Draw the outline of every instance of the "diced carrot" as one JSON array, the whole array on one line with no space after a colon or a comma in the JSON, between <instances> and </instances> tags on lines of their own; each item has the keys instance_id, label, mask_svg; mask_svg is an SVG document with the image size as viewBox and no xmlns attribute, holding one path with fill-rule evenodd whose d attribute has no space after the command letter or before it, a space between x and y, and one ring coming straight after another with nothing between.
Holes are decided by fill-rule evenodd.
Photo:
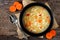
<instances>
[{"instance_id":1,"label":"diced carrot","mask_svg":"<svg viewBox=\"0 0 60 40\"><path fill-rule=\"evenodd\" d=\"M26 23L26 27L32 26L31 25L31 21L29 21Z\"/></svg>"},{"instance_id":2,"label":"diced carrot","mask_svg":"<svg viewBox=\"0 0 60 40\"><path fill-rule=\"evenodd\" d=\"M51 30L50 33L53 35L51 36L56 36L56 31L55 30Z\"/></svg>"},{"instance_id":3,"label":"diced carrot","mask_svg":"<svg viewBox=\"0 0 60 40\"><path fill-rule=\"evenodd\" d=\"M24 26L25 27L28 25L25 23Z\"/></svg>"},{"instance_id":4,"label":"diced carrot","mask_svg":"<svg viewBox=\"0 0 60 40\"><path fill-rule=\"evenodd\" d=\"M16 9L18 10L22 10L22 8L23 8L21 3L20 3L16 5Z\"/></svg>"},{"instance_id":5,"label":"diced carrot","mask_svg":"<svg viewBox=\"0 0 60 40\"><path fill-rule=\"evenodd\" d=\"M26 14L26 16L29 16L31 14Z\"/></svg>"},{"instance_id":6,"label":"diced carrot","mask_svg":"<svg viewBox=\"0 0 60 40\"><path fill-rule=\"evenodd\" d=\"M53 36L52 36L50 32L46 33L46 38L48 39L52 39Z\"/></svg>"},{"instance_id":7,"label":"diced carrot","mask_svg":"<svg viewBox=\"0 0 60 40\"><path fill-rule=\"evenodd\" d=\"M39 27L42 28L42 26Z\"/></svg>"},{"instance_id":8,"label":"diced carrot","mask_svg":"<svg viewBox=\"0 0 60 40\"><path fill-rule=\"evenodd\" d=\"M32 32L32 30L29 31Z\"/></svg>"},{"instance_id":9,"label":"diced carrot","mask_svg":"<svg viewBox=\"0 0 60 40\"><path fill-rule=\"evenodd\" d=\"M31 32L35 29L31 27L30 30Z\"/></svg>"},{"instance_id":10,"label":"diced carrot","mask_svg":"<svg viewBox=\"0 0 60 40\"><path fill-rule=\"evenodd\" d=\"M37 16L33 16L35 17L36 20L37 18Z\"/></svg>"},{"instance_id":11,"label":"diced carrot","mask_svg":"<svg viewBox=\"0 0 60 40\"><path fill-rule=\"evenodd\" d=\"M49 18L49 16L46 17Z\"/></svg>"},{"instance_id":12,"label":"diced carrot","mask_svg":"<svg viewBox=\"0 0 60 40\"><path fill-rule=\"evenodd\" d=\"M47 15L46 19L48 22L49 24L50 22L49 15L48 17Z\"/></svg>"},{"instance_id":13,"label":"diced carrot","mask_svg":"<svg viewBox=\"0 0 60 40\"><path fill-rule=\"evenodd\" d=\"M42 19L38 19L37 22L41 23L42 21Z\"/></svg>"},{"instance_id":14,"label":"diced carrot","mask_svg":"<svg viewBox=\"0 0 60 40\"><path fill-rule=\"evenodd\" d=\"M16 11L16 7L14 6L10 6L9 9L10 12L15 12Z\"/></svg>"},{"instance_id":15,"label":"diced carrot","mask_svg":"<svg viewBox=\"0 0 60 40\"><path fill-rule=\"evenodd\" d=\"M49 18L48 20L47 20L49 24L50 22Z\"/></svg>"},{"instance_id":16,"label":"diced carrot","mask_svg":"<svg viewBox=\"0 0 60 40\"><path fill-rule=\"evenodd\" d=\"M39 14L40 17L42 14Z\"/></svg>"},{"instance_id":17,"label":"diced carrot","mask_svg":"<svg viewBox=\"0 0 60 40\"><path fill-rule=\"evenodd\" d=\"M16 1L12 4L15 6L19 4L19 3L20 2Z\"/></svg>"}]
</instances>

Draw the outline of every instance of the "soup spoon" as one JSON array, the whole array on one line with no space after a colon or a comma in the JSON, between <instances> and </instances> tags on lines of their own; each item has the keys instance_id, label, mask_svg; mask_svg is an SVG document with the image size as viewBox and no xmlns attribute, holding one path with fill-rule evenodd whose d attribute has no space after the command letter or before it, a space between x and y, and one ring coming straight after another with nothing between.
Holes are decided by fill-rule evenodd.
<instances>
[{"instance_id":1,"label":"soup spoon","mask_svg":"<svg viewBox=\"0 0 60 40\"><path fill-rule=\"evenodd\" d=\"M28 38L26 34L25 35L25 31L24 33L22 29L18 24L18 21L16 16L14 15L12 15L8 14L9 17L11 22L17 26L21 31L22 32L23 32L24 37L23 38L27 40L28 40Z\"/></svg>"}]
</instances>

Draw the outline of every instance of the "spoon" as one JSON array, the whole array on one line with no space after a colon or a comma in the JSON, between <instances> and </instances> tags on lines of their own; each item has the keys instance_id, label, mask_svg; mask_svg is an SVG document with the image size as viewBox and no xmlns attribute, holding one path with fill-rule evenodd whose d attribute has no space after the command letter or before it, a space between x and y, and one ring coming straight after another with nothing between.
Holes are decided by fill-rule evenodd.
<instances>
[{"instance_id":1,"label":"spoon","mask_svg":"<svg viewBox=\"0 0 60 40\"><path fill-rule=\"evenodd\" d=\"M24 33L22 29L18 24L18 21L16 16L14 15L12 15L8 14L9 17L11 22L16 25L20 30L21 28L21 32L23 32L24 38L27 40L28 40L28 38L26 34L25 35L25 31Z\"/></svg>"}]
</instances>

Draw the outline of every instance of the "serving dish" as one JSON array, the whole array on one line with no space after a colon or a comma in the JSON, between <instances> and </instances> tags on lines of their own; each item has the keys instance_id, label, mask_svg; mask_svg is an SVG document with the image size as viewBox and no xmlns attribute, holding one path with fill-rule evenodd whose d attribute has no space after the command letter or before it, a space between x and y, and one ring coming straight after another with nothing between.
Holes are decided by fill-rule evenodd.
<instances>
[{"instance_id":1,"label":"serving dish","mask_svg":"<svg viewBox=\"0 0 60 40\"><path fill-rule=\"evenodd\" d=\"M21 12L19 19L20 24L22 29L23 29L23 31L29 35L34 36L41 36L45 34L49 31L50 31L51 27L52 29L53 23L53 17L51 9L48 7L43 3L31 3L30 5L29 3L26 7L25 6ZM41 6L45 8L49 13L51 19L49 27L44 31L40 33L36 34L29 31L23 26L23 21L22 21L24 13L28 8L32 7L33 6Z\"/></svg>"}]
</instances>

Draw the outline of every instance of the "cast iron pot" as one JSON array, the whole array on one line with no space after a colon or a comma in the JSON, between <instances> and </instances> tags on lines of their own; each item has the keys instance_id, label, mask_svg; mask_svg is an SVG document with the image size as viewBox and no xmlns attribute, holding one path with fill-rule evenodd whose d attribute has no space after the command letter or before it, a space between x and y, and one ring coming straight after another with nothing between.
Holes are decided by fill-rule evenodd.
<instances>
[{"instance_id":1,"label":"cast iron pot","mask_svg":"<svg viewBox=\"0 0 60 40\"><path fill-rule=\"evenodd\" d=\"M23 31L27 34L33 36L41 36L45 34L49 31L50 31L51 27L52 29L53 23L53 16L50 8L48 7L43 3L30 3L32 4L28 4L26 7L25 6L21 12L19 19L20 24ZM40 33L36 34L33 33L28 31L24 26L23 23L22 19L23 17L24 12L29 8L33 6L41 6L45 8L46 8L46 9L49 13L51 20L49 27L44 31Z\"/></svg>"}]
</instances>

